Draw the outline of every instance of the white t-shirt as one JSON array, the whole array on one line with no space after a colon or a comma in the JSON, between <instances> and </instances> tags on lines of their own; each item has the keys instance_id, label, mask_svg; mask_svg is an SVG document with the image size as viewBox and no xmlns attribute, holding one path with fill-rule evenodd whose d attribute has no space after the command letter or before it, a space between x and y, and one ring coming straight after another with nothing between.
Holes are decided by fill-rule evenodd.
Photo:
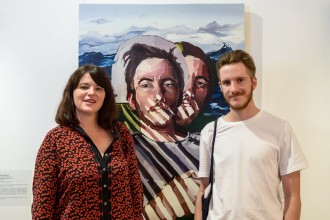
<instances>
[{"instance_id":1,"label":"white t-shirt","mask_svg":"<svg viewBox=\"0 0 330 220\"><path fill-rule=\"evenodd\" d=\"M283 220L283 211L281 201L279 194L280 176L309 167L298 142L288 122L274 116L264 111L260 111L258 114L248 120L236 122L225 122L222 117L218 119L217 131L214 149L214 177L213 192L208 219L213 220L218 220L222 219L231 220L243 219L254 220ZM214 126L214 121L205 126L201 132L199 177L209 177L211 150L211 145Z\"/></svg>"}]
</instances>

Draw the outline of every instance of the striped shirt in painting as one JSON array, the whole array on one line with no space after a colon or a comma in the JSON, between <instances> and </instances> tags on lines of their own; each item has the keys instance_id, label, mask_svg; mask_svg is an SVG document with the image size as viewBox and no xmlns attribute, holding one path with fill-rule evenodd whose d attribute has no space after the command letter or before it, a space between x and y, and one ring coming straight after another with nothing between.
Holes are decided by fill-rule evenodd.
<instances>
[{"instance_id":1,"label":"striped shirt in painting","mask_svg":"<svg viewBox=\"0 0 330 220\"><path fill-rule=\"evenodd\" d=\"M188 135L184 140L175 142L157 142L148 138L140 133L133 135L135 143L135 149L138 159L140 174L142 179L144 191L144 210L143 214L146 219L176 219L176 217L189 216L193 215L196 197L199 186L197 178L197 172L199 165L199 147L200 133L196 132Z\"/></svg>"}]
</instances>

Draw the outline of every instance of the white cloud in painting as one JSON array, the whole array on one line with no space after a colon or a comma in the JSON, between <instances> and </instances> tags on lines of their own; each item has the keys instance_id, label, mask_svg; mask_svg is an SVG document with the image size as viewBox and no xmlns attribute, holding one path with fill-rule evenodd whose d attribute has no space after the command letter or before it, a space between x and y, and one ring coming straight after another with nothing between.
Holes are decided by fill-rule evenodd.
<instances>
[{"instance_id":1,"label":"white cloud in painting","mask_svg":"<svg viewBox=\"0 0 330 220\"><path fill-rule=\"evenodd\" d=\"M101 18L99 19L92 20L89 22L93 23L98 24L105 24L113 22L113 21L106 18Z\"/></svg>"},{"instance_id":2,"label":"white cloud in painting","mask_svg":"<svg viewBox=\"0 0 330 220\"><path fill-rule=\"evenodd\" d=\"M214 21L209 23L196 29L189 28L184 25L175 26L171 28L161 29L152 26L142 27L133 26L119 33L115 33L112 35L99 33L94 31L80 36L79 45L79 54L83 54L86 52L100 52L104 54L111 54L115 53L119 45L124 41L132 37L142 35L155 35L164 38L173 42L188 41L202 48L206 52L214 51L220 49L224 41L234 49L241 48L244 43L244 23L240 22L236 24L230 24L221 25Z\"/></svg>"}]
</instances>

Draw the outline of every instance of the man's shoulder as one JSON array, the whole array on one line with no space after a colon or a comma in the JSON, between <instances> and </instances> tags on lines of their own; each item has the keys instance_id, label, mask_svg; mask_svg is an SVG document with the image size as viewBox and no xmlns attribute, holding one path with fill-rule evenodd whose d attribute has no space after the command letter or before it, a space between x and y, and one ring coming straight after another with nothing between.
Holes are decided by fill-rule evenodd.
<instances>
[{"instance_id":1,"label":"man's shoulder","mask_svg":"<svg viewBox=\"0 0 330 220\"><path fill-rule=\"evenodd\" d=\"M290 126L289 122L279 117L274 115L271 113L263 111L259 123L256 124L266 131L272 132L275 134L281 134L284 132L289 131L287 130L291 127Z\"/></svg>"},{"instance_id":2,"label":"man's shoulder","mask_svg":"<svg viewBox=\"0 0 330 220\"><path fill-rule=\"evenodd\" d=\"M280 117L273 114L269 112L263 110L261 111L262 115L262 119L268 121L272 121L273 123L286 124L287 122L287 121L281 118Z\"/></svg>"},{"instance_id":3,"label":"man's shoulder","mask_svg":"<svg viewBox=\"0 0 330 220\"><path fill-rule=\"evenodd\" d=\"M203 135L203 133L212 131L212 133L214 129L214 125L217 120L217 124L219 125L219 118L215 119L215 120L208 123L204 126L201 132L201 135Z\"/></svg>"}]
</instances>

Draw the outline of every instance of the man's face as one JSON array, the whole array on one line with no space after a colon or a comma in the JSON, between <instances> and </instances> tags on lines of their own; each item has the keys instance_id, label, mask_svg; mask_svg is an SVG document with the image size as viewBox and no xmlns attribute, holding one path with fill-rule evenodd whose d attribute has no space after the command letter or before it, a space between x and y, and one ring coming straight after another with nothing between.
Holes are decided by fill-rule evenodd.
<instances>
[{"instance_id":1,"label":"man's face","mask_svg":"<svg viewBox=\"0 0 330 220\"><path fill-rule=\"evenodd\" d=\"M133 80L133 84L135 92L135 97L131 94L129 97L130 106L136 110L141 120L145 123L154 127L165 128L170 124L173 123L173 117L176 113L179 96L178 80L166 60L158 58L148 58L140 63L137 68Z\"/></svg>"},{"instance_id":2,"label":"man's face","mask_svg":"<svg viewBox=\"0 0 330 220\"><path fill-rule=\"evenodd\" d=\"M189 55L185 57L186 62L188 67L189 77L188 83L183 95L183 99L181 105L178 110L177 124L181 125L185 125L191 123L198 115L203 105L208 92L209 86L209 73L206 64L200 59Z\"/></svg>"},{"instance_id":3,"label":"man's face","mask_svg":"<svg viewBox=\"0 0 330 220\"><path fill-rule=\"evenodd\" d=\"M256 88L257 82L256 78L251 79L250 75L248 74L248 70L243 63L235 63L226 65L221 68L219 72L220 78L219 84L225 99L233 111L234 110L242 110L247 108L251 102L253 94L253 90Z\"/></svg>"}]
</instances>

